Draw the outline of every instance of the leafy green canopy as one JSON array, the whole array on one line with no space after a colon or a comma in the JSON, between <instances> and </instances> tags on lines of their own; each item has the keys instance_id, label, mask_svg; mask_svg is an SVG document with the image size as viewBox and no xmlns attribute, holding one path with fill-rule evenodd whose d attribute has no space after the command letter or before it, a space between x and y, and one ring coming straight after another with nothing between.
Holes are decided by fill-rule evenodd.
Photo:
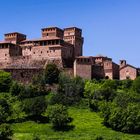
<instances>
[{"instance_id":1,"label":"leafy green canopy","mask_svg":"<svg viewBox=\"0 0 140 140\"><path fill-rule=\"evenodd\" d=\"M0 70L0 92L8 92L10 88L12 82L12 78L10 73L6 72Z\"/></svg>"}]
</instances>

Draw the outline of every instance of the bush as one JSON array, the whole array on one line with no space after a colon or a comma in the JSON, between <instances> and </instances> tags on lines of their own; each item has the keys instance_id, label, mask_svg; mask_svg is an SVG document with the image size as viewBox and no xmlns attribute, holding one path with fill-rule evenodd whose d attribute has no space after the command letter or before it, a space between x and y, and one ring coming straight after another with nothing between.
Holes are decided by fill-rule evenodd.
<instances>
[{"instance_id":1,"label":"bush","mask_svg":"<svg viewBox=\"0 0 140 140\"><path fill-rule=\"evenodd\" d=\"M117 80L112 80L108 79L107 81L106 79L102 85L103 88L106 88L116 90L119 85L119 81Z\"/></svg>"},{"instance_id":2,"label":"bush","mask_svg":"<svg viewBox=\"0 0 140 140\"><path fill-rule=\"evenodd\" d=\"M6 72L0 70L0 92L9 92L10 86L11 86L12 78L10 73Z\"/></svg>"},{"instance_id":3,"label":"bush","mask_svg":"<svg viewBox=\"0 0 140 140\"><path fill-rule=\"evenodd\" d=\"M49 89L48 92L46 88L45 90L45 87L42 86L29 84L30 85L15 84L11 87L11 93L12 95L16 95L21 99L27 98L31 98L44 95L48 94Z\"/></svg>"},{"instance_id":4,"label":"bush","mask_svg":"<svg viewBox=\"0 0 140 140\"><path fill-rule=\"evenodd\" d=\"M121 81L122 87L122 89L129 90L130 90L131 86L132 88L133 81L129 79Z\"/></svg>"},{"instance_id":5,"label":"bush","mask_svg":"<svg viewBox=\"0 0 140 140\"><path fill-rule=\"evenodd\" d=\"M36 117L41 116L42 113L45 112L47 105L45 98L46 97L40 97L42 96L38 97L26 99L23 101L23 105L22 106L24 112L25 110L25 112L28 116L32 116Z\"/></svg>"},{"instance_id":6,"label":"bush","mask_svg":"<svg viewBox=\"0 0 140 140\"><path fill-rule=\"evenodd\" d=\"M100 89L95 91L93 97L93 99L95 99L99 101L104 100L108 101L112 101L115 97L116 96L116 92L112 89L111 88L107 88L103 87L105 88L100 88Z\"/></svg>"},{"instance_id":7,"label":"bush","mask_svg":"<svg viewBox=\"0 0 140 140\"><path fill-rule=\"evenodd\" d=\"M109 119L109 123L112 128L116 130L123 131L121 132L134 133L140 133L140 112L139 108L140 106L137 104L129 104L126 109L123 109L119 107L117 107L111 110L111 113Z\"/></svg>"},{"instance_id":8,"label":"bush","mask_svg":"<svg viewBox=\"0 0 140 140\"><path fill-rule=\"evenodd\" d=\"M88 98L89 99L93 98L94 95L96 91L98 91L101 87L102 86L98 83L94 81L93 82L89 81L87 81L85 82L84 91L84 97Z\"/></svg>"},{"instance_id":9,"label":"bush","mask_svg":"<svg viewBox=\"0 0 140 140\"><path fill-rule=\"evenodd\" d=\"M33 137L33 139L31 140L40 140L40 138L38 134L34 134Z\"/></svg>"},{"instance_id":10,"label":"bush","mask_svg":"<svg viewBox=\"0 0 140 140\"><path fill-rule=\"evenodd\" d=\"M8 117L11 115L10 107L6 99L2 98L0 100L0 123L6 122Z\"/></svg>"},{"instance_id":11,"label":"bush","mask_svg":"<svg viewBox=\"0 0 140 140\"><path fill-rule=\"evenodd\" d=\"M22 90L22 88L20 84L18 84L15 80L12 84L12 85L10 89L11 94L14 96L19 96L19 95Z\"/></svg>"},{"instance_id":12,"label":"bush","mask_svg":"<svg viewBox=\"0 0 140 140\"><path fill-rule=\"evenodd\" d=\"M89 105L90 109L91 109L96 112L97 111L99 111L98 102L97 100L91 100L89 103Z\"/></svg>"},{"instance_id":13,"label":"bush","mask_svg":"<svg viewBox=\"0 0 140 140\"><path fill-rule=\"evenodd\" d=\"M4 139L8 138L8 137L13 135L13 132L11 128L10 129L10 125L6 124L1 124L0 127L0 139Z\"/></svg>"},{"instance_id":14,"label":"bush","mask_svg":"<svg viewBox=\"0 0 140 140\"><path fill-rule=\"evenodd\" d=\"M138 77L133 81L132 88L135 92L140 93L140 77Z\"/></svg>"},{"instance_id":15,"label":"bush","mask_svg":"<svg viewBox=\"0 0 140 140\"><path fill-rule=\"evenodd\" d=\"M69 119L67 108L65 106L57 104L54 105L49 107L47 111L48 115L49 118L54 128L59 129L64 129L66 126L67 128L67 126L70 121L70 117Z\"/></svg>"},{"instance_id":16,"label":"bush","mask_svg":"<svg viewBox=\"0 0 140 140\"><path fill-rule=\"evenodd\" d=\"M105 139L101 136L98 136L94 139L97 140L103 140Z\"/></svg>"},{"instance_id":17,"label":"bush","mask_svg":"<svg viewBox=\"0 0 140 140\"><path fill-rule=\"evenodd\" d=\"M59 86L56 94L53 94L53 95L50 101L51 104L62 104L67 106L68 105L73 105L77 103L81 100L83 96L84 86L84 82L81 78L77 77L75 78L71 78L65 75L66 74L61 74L59 78Z\"/></svg>"},{"instance_id":18,"label":"bush","mask_svg":"<svg viewBox=\"0 0 140 140\"><path fill-rule=\"evenodd\" d=\"M48 64L46 67L45 71L44 72L44 78L46 83L49 84L58 83L58 79L60 71L59 70L55 64Z\"/></svg>"}]
</instances>

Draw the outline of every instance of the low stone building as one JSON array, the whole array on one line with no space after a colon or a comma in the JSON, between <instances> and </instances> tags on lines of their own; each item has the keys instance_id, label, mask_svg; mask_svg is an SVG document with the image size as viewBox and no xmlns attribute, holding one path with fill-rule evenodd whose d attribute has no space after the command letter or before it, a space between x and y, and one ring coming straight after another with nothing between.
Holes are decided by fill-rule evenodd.
<instances>
[{"instance_id":1,"label":"low stone building","mask_svg":"<svg viewBox=\"0 0 140 140\"><path fill-rule=\"evenodd\" d=\"M126 63L126 60L121 60L120 63L120 80L130 79L133 80L138 76L140 75L140 69Z\"/></svg>"},{"instance_id":2,"label":"low stone building","mask_svg":"<svg viewBox=\"0 0 140 140\"><path fill-rule=\"evenodd\" d=\"M92 56L88 57L80 56L76 58L74 64L74 76L79 76L84 78L85 79L91 79L95 78L98 79L102 78L111 79L119 79L119 65L118 65L112 61L112 59L107 57L101 56Z\"/></svg>"}]
</instances>

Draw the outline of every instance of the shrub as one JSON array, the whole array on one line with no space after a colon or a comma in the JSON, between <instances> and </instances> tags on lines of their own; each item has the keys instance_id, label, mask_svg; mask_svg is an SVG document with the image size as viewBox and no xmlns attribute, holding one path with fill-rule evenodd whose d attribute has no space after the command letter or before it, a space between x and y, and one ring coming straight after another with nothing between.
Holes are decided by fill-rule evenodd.
<instances>
[{"instance_id":1,"label":"shrub","mask_svg":"<svg viewBox=\"0 0 140 140\"><path fill-rule=\"evenodd\" d=\"M6 124L1 124L0 127L0 139L4 139L8 138L8 137L13 135L13 132L11 128L10 129L10 125Z\"/></svg>"},{"instance_id":2,"label":"shrub","mask_svg":"<svg viewBox=\"0 0 140 140\"><path fill-rule=\"evenodd\" d=\"M115 80L112 80L108 79L107 81L106 79L102 85L103 88L106 88L116 90L119 85L119 81Z\"/></svg>"},{"instance_id":3,"label":"shrub","mask_svg":"<svg viewBox=\"0 0 140 140\"><path fill-rule=\"evenodd\" d=\"M98 136L94 139L97 140L103 140L105 139L101 136Z\"/></svg>"},{"instance_id":4,"label":"shrub","mask_svg":"<svg viewBox=\"0 0 140 140\"><path fill-rule=\"evenodd\" d=\"M0 70L0 92L9 92L10 86L11 86L12 78L10 73L6 72Z\"/></svg>"},{"instance_id":5,"label":"shrub","mask_svg":"<svg viewBox=\"0 0 140 140\"><path fill-rule=\"evenodd\" d=\"M138 77L133 81L132 88L135 92L140 93L140 76Z\"/></svg>"},{"instance_id":6,"label":"shrub","mask_svg":"<svg viewBox=\"0 0 140 140\"><path fill-rule=\"evenodd\" d=\"M66 105L73 105L77 103L81 100L83 96L84 86L84 82L81 78L77 77L75 78L71 78L63 74L61 74L59 78L59 85L57 93L55 94L54 95L51 100L51 104L57 104L55 103Z\"/></svg>"},{"instance_id":7,"label":"shrub","mask_svg":"<svg viewBox=\"0 0 140 140\"><path fill-rule=\"evenodd\" d=\"M40 138L38 134L34 134L33 137L33 139L31 140L40 140Z\"/></svg>"},{"instance_id":8,"label":"shrub","mask_svg":"<svg viewBox=\"0 0 140 140\"><path fill-rule=\"evenodd\" d=\"M55 64L48 64L46 67L45 71L44 72L44 78L46 83L49 84L58 83L58 79L60 71L59 70Z\"/></svg>"},{"instance_id":9,"label":"shrub","mask_svg":"<svg viewBox=\"0 0 140 140\"><path fill-rule=\"evenodd\" d=\"M132 88L133 81L129 79L121 81L122 87L122 89L129 90L130 90L131 86Z\"/></svg>"},{"instance_id":10,"label":"shrub","mask_svg":"<svg viewBox=\"0 0 140 140\"><path fill-rule=\"evenodd\" d=\"M14 81L11 86L10 91L13 96L19 96L20 93L22 89L21 85L19 84L15 81Z\"/></svg>"},{"instance_id":11,"label":"shrub","mask_svg":"<svg viewBox=\"0 0 140 140\"><path fill-rule=\"evenodd\" d=\"M25 110L25 112L28 116L32 116L36 117L41 116L42 113L45 112L47 105L45 98L46 97L39 96L41 97L38 97L26 99L23 101L23 105L22 106L24 112Z\"/></svg>"},{"instance_id":12,"label":"shrub","mask_svg":"<svg viewBox=\"0 0 140 140\"><path fill-rule=\"evenodd\" d=\"M45 89L45 87L43 86L28 84L30 85L20 85L20 89L19 98L22 99L27 98L31 98L44 95L48 94L49 90Z\"/></svg>"},{"instance_id":13,"label":"shrub","mask_svg":"<svg viewBox=\"0 0 140 140\"><path fill-rule=\"evenodd\" d=\"M89 103L89 105L90 109L91 109L96 112L97 111L99 111L98 105L98 101L96 100L91 100Z\"/></svg>"},{"instance_id":14,"label":"shrub","mask_svg":"<svg viewBox=\"0 0 140 140\"><path fill-rule=\"evenodd\" d=\"M67 108L65 106L57 104L54 105L49 107L47 113L48 111L48 116L54 128L60 129L64 129L68 124L70 121L68 114Z\"/></svg>"},{"instance_id":15,"label":"shrub","mask_svg":"<svg viewBox=\"0 0 140 140\"><path fill-rule=\"evenodd\" d=\"M10 107L6 99L2 98L0 100L0 123L8 121L7 120L7 119L11 114Z\"/></svg>"}]
</instances>

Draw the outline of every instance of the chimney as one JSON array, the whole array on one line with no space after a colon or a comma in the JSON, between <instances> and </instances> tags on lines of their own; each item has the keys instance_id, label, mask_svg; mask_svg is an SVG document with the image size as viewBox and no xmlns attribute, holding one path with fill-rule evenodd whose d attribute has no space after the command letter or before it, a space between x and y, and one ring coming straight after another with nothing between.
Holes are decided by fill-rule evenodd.
<instances>
[{"instance_id":1,"label":"chimney","mask_svg":"<svg viewBox=\"0 0 140 140\"><path fill-rule=\"evenodd\" d=\"M126 60L120 60L120 68L124 67L126 64Z\"/></svg>"}]
</instances>

